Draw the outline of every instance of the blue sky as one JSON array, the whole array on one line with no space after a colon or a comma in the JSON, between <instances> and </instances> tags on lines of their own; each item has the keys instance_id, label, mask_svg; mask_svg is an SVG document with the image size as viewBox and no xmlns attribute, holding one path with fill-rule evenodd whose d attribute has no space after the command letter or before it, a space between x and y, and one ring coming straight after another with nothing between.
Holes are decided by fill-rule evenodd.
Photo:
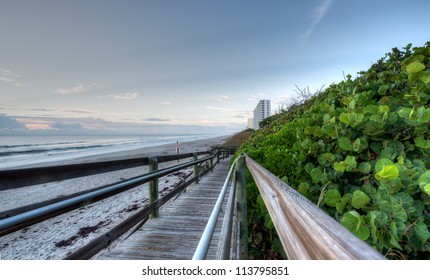
<instances>
[{"instance_id":1,"label":"blue sky","mask_svg":"<svg viewBox=\"0 0 430 280\"><path fill-rule=\"evenodd\" d=\"M394 47L403 47L410 43L418 47L430 40L430 0L390 1L367 0L253 1L142 0L138 1L65 1L61 0L43 1L1 0L0 6L0 116L5 120L15 119L30 128L48 129L79 125L87 129L137 129L153 125L166 128L183 125L196 128L213 127L215 133L245 129L247 119L260 98L271 99L273 109L293 98L296 83L301 88L308 86L313 90L343 79L343 73L355 76L358 71L366 69Z\"/></svg>"}]
</instances>

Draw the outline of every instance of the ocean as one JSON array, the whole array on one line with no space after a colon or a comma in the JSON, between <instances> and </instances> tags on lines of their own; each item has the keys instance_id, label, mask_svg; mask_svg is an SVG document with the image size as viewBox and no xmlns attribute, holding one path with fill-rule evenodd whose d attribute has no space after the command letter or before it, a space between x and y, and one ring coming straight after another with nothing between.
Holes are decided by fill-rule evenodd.
<instances>
[{"instance_id":1,"label":"ocean","mask_svg":"<svg viewBox=\"0 0 430 280\"><path fill-rule=\"evenodd\" d=\"M0 169L8 169L30 164L44 163L62 160L75 159L80 157L134 149L161 145L179 142L191 141L213 137L215 135L171 135L167 136L163 135L156 136L124 135L62 135L58 136L50 135L32 135L6 136L0 135Z\"/></svg>"}]
</instances>

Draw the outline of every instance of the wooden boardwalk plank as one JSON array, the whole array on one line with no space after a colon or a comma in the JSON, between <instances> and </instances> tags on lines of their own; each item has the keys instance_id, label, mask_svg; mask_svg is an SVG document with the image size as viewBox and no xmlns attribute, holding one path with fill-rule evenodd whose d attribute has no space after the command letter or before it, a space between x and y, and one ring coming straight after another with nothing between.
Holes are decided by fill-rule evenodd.
<instances>
[{"instance_id":1,"label":"wooden boardwalk plank","mask_svg":"<svg viewBox=\"0 0 430 280\"><path fill-rule=\"evenodd\" d=\"M159 217L148 221L138 230L129 237L108 251L98 256L98 259L113 260L153 259L157 260L174 259L172 260L191 259L197 246L223 185L225 179L227 175L229 166L229 159L222 161L216 165L213 171L209 173L201 179L199 184L190 186L173 202L161 208ZM217 225L216 229L208 254L208 259L214 259L215 255L226 202L229 193L227 193Z\"/></svg>"}]
</instances>

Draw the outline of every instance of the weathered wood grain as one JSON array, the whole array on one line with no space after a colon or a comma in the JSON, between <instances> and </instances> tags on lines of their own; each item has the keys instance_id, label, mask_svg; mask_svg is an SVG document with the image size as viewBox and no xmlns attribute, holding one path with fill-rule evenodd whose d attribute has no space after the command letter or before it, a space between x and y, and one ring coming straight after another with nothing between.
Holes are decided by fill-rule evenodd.
<instances>
[{"instance_id":1,"label":"weathered wood grain","mask_svg":"<svg viewBox=\"0 0 430 280\"><path fill-rule=\"evenodd\" d=\"M246 165L250 171L256 183L270 215L276 230L281 240L284 249L289 259L385 259L382 255L366 243L360 240L349 231L307 199L254 161L250 157L246 156Z\"/></svg>"},{"instance_id":2,"label":"weathered wood grain","mask_svg":"<svg viewBox=\"0 0 430 280\"><path fill-rule=\"evenodd\" d=\"M117 245L109 251L98 256L98 259L125 260L141 259L139 260L150 259L160 260L169 259L175 260L186 259L191 259L197 246L222 187L228 172L229 160L224 160L215 166L214 170L203 177L199 183L191 186L173 202L160 209L158 217L149 221L125 240ZM217 228L210 247L207 258L214 259L215 257L224 211L222 211L217 223ZM224 210L226 202L225 200L222 209Z\"/></svg>"}]
</instances>

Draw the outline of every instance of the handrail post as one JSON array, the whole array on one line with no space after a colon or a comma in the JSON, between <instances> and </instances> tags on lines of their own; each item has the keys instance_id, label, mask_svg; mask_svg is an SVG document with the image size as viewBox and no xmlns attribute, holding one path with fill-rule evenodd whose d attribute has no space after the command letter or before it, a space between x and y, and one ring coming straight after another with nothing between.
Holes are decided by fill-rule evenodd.
<instances>
[{"instance_id":1,"label":"handrail post","mask_svg":"<svg viewBox=\"0 0 430 280\"><path fill-rule=\"evenodd\" d=\"M213 152L210 153L211 157L209 160L209 167L210 171L213 171Z\"/></svg>"},{"instance_id":2,"label":"handrail post","mask_svg":"<svg viewBox=\"0 0 430 280\"><path fill-rule=\"evenodd\" d=\"M230 259L230 253L232 244L233 218L235 208L236 184L236 172L233 175L233 181L225 208L225 212L221 229L218 246L216 254L216 259L221 260L226 260Z\"/></svg>"},{"instance_id":3,"label":"handrail post","mask_svg":"<svg viewBox=\"0 0 430 280\"><path fill-rule=\"evenodd\" d=\"M230 183L230 179L235 167L235 161L232 166L231 166L220 193L215 204L208 221L195 251L192 260L202 260L206 258L209 247L214 234L216 225L221 211L222 205Z\"/></svg>"},{"instance_id":4,"label":"handrail post","mask_svg":"<svg viewBox=\"0 0 430 280\"><path fill-rule=\"evenodd\" d=\"M236 195L238 214L239 243L238 258L241 260L248 260L248 229L247 206L246 181L245 176L245 157L243 153L237 161L236 166Z\"/></svg>"},{"instance_id":5,"label":"handrail post","mask_svg":"<svg viewBox=\"0 0 430 280\"><path fill-rule=\"evenodd\" d=\"M193 169L193 176L194 178L197 177L199 172L198 171L198 164L194 164ZM193 159L195 162L198 158L198 157L197 153L193 153ZM196 181L194 183L195 185L199 183L199 181L197 178Z\"/></svg>"},{"instance_id":6,"label":"handrail post","mask_svg":"<svg viewBox=\"0 0 430 280\"><path fill-rule=\"evenodd\" d=\"M157 200L158 200L158 178L154 179L149 182L149 203L151 204ZM157 157L150 157L148 160L148 171L150 172L158 170L158 161ZM159 212L158 208L156 209L155 209L153 213L149 214L151 219L159 217L158 216Z\"/></svg>"}]
</instances>

